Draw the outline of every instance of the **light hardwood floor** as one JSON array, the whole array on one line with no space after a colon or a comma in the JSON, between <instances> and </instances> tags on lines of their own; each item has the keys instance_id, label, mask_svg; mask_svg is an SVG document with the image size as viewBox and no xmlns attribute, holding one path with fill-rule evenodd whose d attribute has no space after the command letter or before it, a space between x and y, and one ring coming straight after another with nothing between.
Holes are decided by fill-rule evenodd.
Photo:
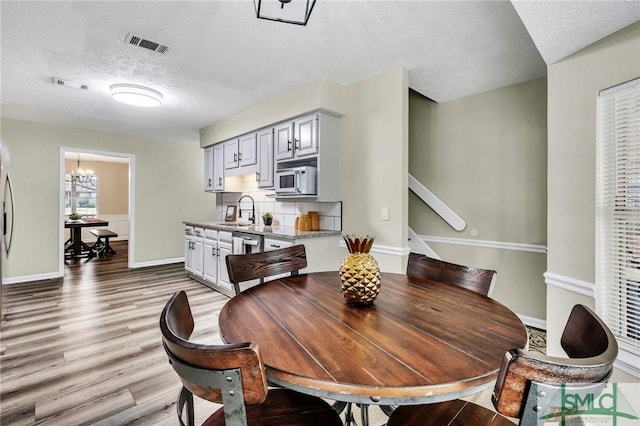
<instances>
[{"instance_id":1,"label":"light hardwood floor","mask_svg":"<svg viewBox=\"0 0 640 426\"><path fill-rule=\"evenodd\" d=\"M5 286L6 319L0 331L2 354L0 358L0 425L56 424L61 425L98 424L111 425L134 424L176 424L175 400L180 388L180 381L168 362L162 346L158 323L160 312L172 293L181 289L186 290L196 319L195 340L208 343L220 343L217 314L228 298L186 277L183 264L128 270L127 265L127 242L113 242L116 256L80 261L69 261L65 268L65 278ZM205 418L211 408L197 409L197 413Z\"/></svg>"},{"instance_id":2,"label":"light hardwood floor","mask_svg":"<svg viewBox=\"0 0 640 426\"><path fill-rule=\"evenodd\" d=\"M183 288L187 292L196 322L193 339L203 343L221 343L218 326L218 313L228 298L186 277L182 264L135 269L127 269L127 243L116 241L113 245L118 254L110 257L68 262L65 268L65 278L4 286L6 317L0 333L0 424L4 426L41 424L64 425L96 424L103 425L176 425L175 402L180 386L180 381L168 362L162 346L158 324L160 312L172 293ZM196 398L196 420L200 423L218 406ZM377 406L370 406L371 425L383 425L387 419ZM468 398L490 407L490 390ZM354 409L355 417L359 420L359 411Z\"/></svg>"}]
</instances>

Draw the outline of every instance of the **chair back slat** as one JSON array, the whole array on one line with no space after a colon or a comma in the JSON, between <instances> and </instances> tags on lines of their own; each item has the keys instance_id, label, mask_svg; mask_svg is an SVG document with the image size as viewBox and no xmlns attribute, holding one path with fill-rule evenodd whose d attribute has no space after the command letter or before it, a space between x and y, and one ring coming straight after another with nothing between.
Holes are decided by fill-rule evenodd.
<instances>
[{"instance_id":1,"label":"chair back slat","mask_svg":"<svg viewBox=\"0 0 640 426\"><path fill-rule=\"evenodd\" d=\"M160 317L160 325L165 349L170 358L176 358L184 364L196 369L215 370L227 370L240 369L241 373L244 401L247 405L263 403L266 398L268 389L265 371L257 344L251 343L245 343L222 345L209 345L194 343L189 340L194 326L193 318L185 291L180 291L175 293L167 303ZM197 380L192 376L188 377L180 375L180 371L174 366L175 370L180 376L184 386L194 394L209 401L222 402L220 391L225 388L212 388L203 375L202 380Z\"/></svg>"},{"instance_id":2,"label":"chair back slat","mask_svg":"<svg viewBox=\"0 0 640 426\"><path fill-rule=\"evenodd\" d=\"M299 244L293 246L264 252L244 254L227 255L226 261L229 279L236 287L237 291L239 283L256 279L262 279L266 277L277 275L285 273L297 274L299 270L307 267L305 245Z\"/></svg>"},{"instance_id":3,"label":"chair back slat","mask_svg":"<svg viewBox=\"0 0 640 426\"><path fill-rule=\"evenodd\" d=\"M447 262L429 257L425 255L414 253L410 253L407 265L406 274L448 283L471 290L482 295L488 296L491 292L493 283L495 279L496 271L492 270L469 267Z\"/></svg>"},{"instance_id":4,"label":"chair back slat","mask_svg":"<svg viewBox=\"0 0 640 426\"><path fill-rule=\"evenodd\" d=\"M563 347L567 347L570 358L552 357L522 350L511 350L504 355L492 398L495 407L502 414L513 417L520 417L523 409L523 401L530 386L529 382L557 385L562 384L576 384L597 383L606 381L610 375L618 352L618 345L612 333L600 318L588 307L581 305L575 305L571 313L562 340ZM595 335L594 339L586 338L589 334ZM588 347L594 344L594 348Z\"/></svg>"}]
</instances>

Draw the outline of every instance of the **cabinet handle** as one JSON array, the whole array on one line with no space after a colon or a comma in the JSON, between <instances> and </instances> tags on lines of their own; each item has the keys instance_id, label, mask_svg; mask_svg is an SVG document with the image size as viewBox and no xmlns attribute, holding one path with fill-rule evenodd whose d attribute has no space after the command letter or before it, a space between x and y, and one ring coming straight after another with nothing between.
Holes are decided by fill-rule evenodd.
<instances>
[{"instance_id":1,"label":"cabinet handle","mask_svg":"<svg viewBox=\"0 0 640 426\"><path fill-rule=\"evenodd\" d=\"M219 184L220 185L222 185L222 177L220 177L218 178Z\"/></svg>"},{"instance_id":2,"label":"cabinet handle","mask_svg":"<svg viewBox=\"0 0 640 426\"><path fill-rule=\"evenodd\" d=\"M216 255L216 248L214 247L212 247L212 254L211 254L214 258Z\"/></svg>"},{"instance_id":3,"label":"cabinet handle","mask_svg":"<svg viewBox=\"0 0 640 426\"><path fill-rule=\"evenodd\" d=\"M220 250L221 249L217 248L217 254L215 255L220 256Z\"/></svg>"},{"instance_id":4,"label":"cabinet handle","mask_svg":"<svg viewBox=\"0 0 640 426\"><path fill-rule=\"evenodd\" d=\"M281 248L281 246L276 244L271 244L270 246L273 248Z\"/></svg>"},{"instance_id":5,"label":"cabinet handle","mask_svg":"<svg viewBox=\"0 0 640 426\"><path fill-rule=\"evenodd\" d=\"M238 155L238 161L241 161L242 156L240 152Z\"/></svg>"},{"instance_id":6,"label":"cabinet handle","mask_svg":"<svg viewBox=\"0 0 640 426\"><path fill-rule=\"evenodd\" d=\"M295 149L298 150L300 149L300 143L299 139L295 139Z\"/></svg>"},{"instance_id":7,"label":"cabinet handle","mask_svg":"<svg viewBox=\"0 0 640 426\"><path fill-rule=\"evenodd\" d=\"M234 153L234 162L237 162L238 160L238 154L236 153Z\"/></svg>"},{"instance_id":8,"label":"cabinet handle","mask_svg":"<svg viewBox=\"0 0 640 426\"><path fill-rule=\"evenodd\" d=\"M259 182L260 182L260 172L256 172L256 181Z\"/></svg>"},{"instance_id":9,"label":"cabinet handle","mask_svg":"<svg viewBox=\"0 0 640 426\"><path fill-rule=\"evenodd\" d=\"M288 146L287 150L290 151L292 150L292 144L291 140L288 140Z\"/></svg>"}]
</instances>

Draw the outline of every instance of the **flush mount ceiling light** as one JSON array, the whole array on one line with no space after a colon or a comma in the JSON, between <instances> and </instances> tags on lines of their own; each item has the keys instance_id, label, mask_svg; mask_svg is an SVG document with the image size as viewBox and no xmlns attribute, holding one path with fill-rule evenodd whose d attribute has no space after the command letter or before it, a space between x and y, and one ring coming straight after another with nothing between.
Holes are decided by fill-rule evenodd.
<instances>
[{"instance_id":1,"label":"flush mount ceiling light","mask_svg":"<svg viewBox=\"0 0 640 426\"><path fill-rule=\"evenodd\" d=\"M257 18L305 26L315 5L316 0L254 0L254 4L256 11Z\"/></svg>"},{"instance_id":2,"label":"flush mount ceiling light","mask_svg":"<svg viewBox=\"0 0 640 426\"><path fill-rule=\"evenodd\" d=\"M131 84L115 84L110 86L112 97L117 101L136 106L150 107L159 106L164 96L159 92L153 89L143 86Z\"/></svg>"}]
</instances>

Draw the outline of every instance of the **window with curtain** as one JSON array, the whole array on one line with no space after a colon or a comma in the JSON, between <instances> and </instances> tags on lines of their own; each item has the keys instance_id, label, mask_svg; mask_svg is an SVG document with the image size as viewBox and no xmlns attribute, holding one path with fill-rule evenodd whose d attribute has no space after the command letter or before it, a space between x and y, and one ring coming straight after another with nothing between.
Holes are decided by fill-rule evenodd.
<instances>
[{"instance_id":1,"label":"window with curtain","mask_svg":"<svg viewBox=\"0 0 640 426\"><path fill-rule=\"evenodd\" d=\"M73 213L77 213L84 217L93 217L98 215L98 178L94 175L71 175L67 174L65 177L65 215L67 216Z\"/></svg>"},{"instance_id":2,"label":"window with curtain","mask_svg":"<svg viewBox=\"0 0 640 426\"><path fill-rule=\"evenodd\" d=\"M596 309L615 334L622 349L640 357L640 78L618 86L604 90L598 96L596 188Z\"/></svg>"}]
</instances>

